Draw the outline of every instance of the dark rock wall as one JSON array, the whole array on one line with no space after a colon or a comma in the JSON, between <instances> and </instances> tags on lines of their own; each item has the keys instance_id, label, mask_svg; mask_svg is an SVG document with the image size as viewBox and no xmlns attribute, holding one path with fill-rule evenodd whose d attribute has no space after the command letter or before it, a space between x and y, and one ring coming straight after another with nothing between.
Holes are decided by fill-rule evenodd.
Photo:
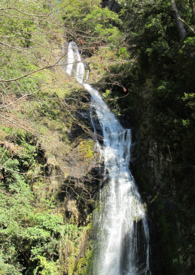
<instances>
[{"instance_id":1,"label":"dark rock wall","mask_svg":"<svg viewBox=\"0 0 195 275\"><path fill-rule=\"evenodd\" d=\"M161 143L153 134L153 130L150 121L150 112L149 105L144 108L142 108L142 114L136 121L137 125L132 128L133 138L135 146L132 149L132 161L130 166L134 176L144 203L147 205L147 211L150 233L151 257L150 257L152 272L153 275L181 275L194 274L194 239L193 235L195 222L194 215L194 210L195 204L193 198L193 187L194 171L188 167L184 170L178 168L178 164L173 161L170 150L166 150L168 152L165 156ZM127 122L131 120L131 117L128 117Z\"/></svg>"}]
</instances>

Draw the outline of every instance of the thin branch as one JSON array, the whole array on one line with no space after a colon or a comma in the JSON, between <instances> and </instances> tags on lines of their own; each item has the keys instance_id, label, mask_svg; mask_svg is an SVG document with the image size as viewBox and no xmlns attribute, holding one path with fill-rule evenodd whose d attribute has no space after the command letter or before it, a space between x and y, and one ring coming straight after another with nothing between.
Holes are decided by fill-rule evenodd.
<instances>
[{"instance_id":1,"label":"thin branch","mask_svg":"<svg viewBox=\"0 0 195 275\"><path fill-rule=\"evenodd\" d=\"M195 34L195 30L190 26L181 18L179 16L179 20L183 23Z\"/></svg>"},{"instance_id":2,"label":"thin branch","mask_svg":"<svg viewBox=\"0 0 195 275\"><path fill-rule=\"evenodd\" d=\"M32 132L31 130L27 129L16 122L8 118L7 118L0 114L0 118L1 117L6 120L7 120L11 123L16 125L18 127L26 131L27 132L28 132L35 136L44 137L42 138L53 140L53 139L37 133ZM67 147L69 146L66 146L64 143L63 146Z\"/></svg>"},{"instance_id":3,"label":"thin branch","mask_svg":"<svg viewBox=\"0 0 195 275\"><path fill-rule=\"evenodd\" d=\"M29 175L29 174L27 171L26 173L22 172L15 171L6 167L7 166L4 166L7 162L3 164L0 168L0 169L4 168L6 170L10 172L15 173L22 175ZM50 176L46 177L48 176L39 175L35 175L35 177L48 178L48 179L51 178L55 178L62 177L62 175L52 176Z\"/></svg>"},{"instance_id":4,"label":"thin branch","mask_svg":"<svg viewBox=\"0 0 195 275\"><path fill-rule=\"evenodd\" d=\"M20 13L28 16L37 17L42 17L40 18L45 17L51 16L50 15L54 12L52 11L51 13L44 15L29 14L17 9L12 7L7 7L9 8L1 8L0 11L10 10L14 10Z\"/></svg>"},{"instance_id":5,"label":"thin branch","mask_svg":"<svg viewBox=\"0 0 195 275\"><path fill-rule=\"evenodd\" d=\"M17 78L7 80L3 79L0 79L0 82L4 83L13 82L21 79L33 74L43 70L48 69L53 67L60 62L65 55L61 56L53 65L49 65L41 68L37 70L35 70L24 75Z\"/></svg>"},{"instance_id":6,"label":"thin branch","mask_svg":"<svg viewBox=\"0 0 195 275\"><path fill-rule=\"evenodd\" d=\"M3 195L14 197L13 195L7 192L0 189L0 193L5 194Z\"/></svg>"},{"instance_id":7,"label":"thin branch","mask_svg":"<svg viewBox=\"0 0 195 275\"><path fill-rule=\"evenodd\" d=\"M129 93L125 95L118 98L119 99L126 97L130 94Z\"/></svg>"},{"instance_id":8,"label":"thin branch","mask_svg":"<svg viewBox=\"0 0 195 275\"><path fill-rule=\"evenodd\" d=\"M11 120L8 118L7 118L0 114L0 118L1 117L6 120L7 120L12 123L19 127L20 128L26 131L26 132L30 132L31 134L36 135L30 130L29 130L15 122L16 121Z\"/></svg>"},{"instance_id":9,"label":"thin branch","mask_svg":"<svg viewBox=\"0 0 195 275\"><path fill-rule=\"evenodd\" d=\"M25 94L25 95L16 100L11 102L11 103L1 106L0 109L6 108L11 105L14 104L19 101L28 96L33 95L39 92L40 90L39 88L38 90L34 92L29 94Z\"/></svg>"}]
</instances>

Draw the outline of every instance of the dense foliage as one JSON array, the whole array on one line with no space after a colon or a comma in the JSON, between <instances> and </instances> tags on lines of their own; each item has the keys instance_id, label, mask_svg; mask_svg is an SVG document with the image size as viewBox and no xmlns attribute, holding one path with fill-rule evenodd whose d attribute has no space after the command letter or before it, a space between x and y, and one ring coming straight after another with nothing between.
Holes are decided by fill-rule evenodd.
<instances>
[{"instance_id":1,"label":"dense foliage","mask_svg":"<svg viewBox=\"0 0 195 275\"><path fill-rule=\"evenodd\" d=\"M136 55L136 60L130 69L124 66L124 72L129 69L128 78L124 79L126 87L130 90L130 98L135 92L137 97L144 96L146 105L148 104L150 111L150 121L153 131L153 135L161 145L161 149L165 155L170 153L167 148L169 147L173 158L179 164L182 160L182 165L187 165L192 167L194 163L194 142L192 142L194 134L194 90L195 80L194 76L195 62L194 58L195 46L195 34L192 30L195 23L191 6L189 1L178 1L178 8L181 15L186 24L186 37L182 40L180 39L171 5L171 1L139 1L124 1L125 5L122 11L122 16L127 19L124 22L124 27L129 33L128 40L129 38L128 47L132 57ZM129 11L132 15L131 18L127 18Z\"/></svg>"},{"instance_id":2,"label":"dense foliage","mask_svg":"<svg viewBox=\"0 0 195 275\"><path fill-rule=\"evenodd\" d=\"M90 186L85 186L82 177L89 181L88 168L93 157L93 140L87 140L91 134L86 124L75 115L78 110L86 109L88 105L88 97L78 84L67 77L62 69L65 61L64 54L60 51L64 44L64 24L58 13L59 5L54 1L50 1L50 5L45 1L1 1L0 8L1 17L0 34L1 38L0 47L1 51L0 82L1 97L0 116L1 121L0 134L0 274L71 274L75 272L83 274L90 254L88 237L90 230L90 216L81 217L82 210L88 205L93 205L93 198L89 191ZM79 123L79 129L73 145L70 140L75 128ZM82 164L77 173L74 168L74 179L70 168Z\"/></svg>"}]
</instances>

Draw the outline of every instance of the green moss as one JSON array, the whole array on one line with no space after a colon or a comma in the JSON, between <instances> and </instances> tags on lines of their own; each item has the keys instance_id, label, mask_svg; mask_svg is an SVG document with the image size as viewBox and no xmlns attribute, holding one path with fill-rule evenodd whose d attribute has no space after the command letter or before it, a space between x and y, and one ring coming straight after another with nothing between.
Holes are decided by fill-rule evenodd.
<instances>
[{"instance_id":1,"label":"green moss","mask_svg":"<svg viewBox=\"0 0 195 275\"><path fill-rule=\"evenodd\" d=\"M93 159L94 157L94 152L93 150L95 143L93 140L82 139L84 140L81 140L77 148L78 152L83 156L81 157L84 157L86 161L89 159Z\"/></svg>"}]
</instances>

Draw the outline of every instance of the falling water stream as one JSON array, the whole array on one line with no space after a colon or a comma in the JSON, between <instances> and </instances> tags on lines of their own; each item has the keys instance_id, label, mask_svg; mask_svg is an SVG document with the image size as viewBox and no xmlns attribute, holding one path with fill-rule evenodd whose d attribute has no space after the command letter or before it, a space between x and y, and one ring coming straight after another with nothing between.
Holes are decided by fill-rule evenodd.
<instances>
[{"instance_id":1,"label":"falling water stream","mask_svg":"<svg viewBox=\"0 0 195 275\"><path fill-rule=\"evenodd\" d=\"M90 85L85 83L88 73L81 59L76 43L70 41L68 49L66 72L73 77L88 90L91 96L91 120L97 137L96 122L97 120L102 130L103 140L103 144L97 140L97 147L100 153L100 157L104 162L104 174L107 179L104 183L101 193L101 198L99 210L94 217L97 225L96 232L97 232L94 264L93 271L93 275L152 275L149 266L149 233L145 210L133 177L129 168L130 159L131 129L124 129L114 115L103 101L101 96L97 90L93 89Z\"/></svg>"}]
</instances>

